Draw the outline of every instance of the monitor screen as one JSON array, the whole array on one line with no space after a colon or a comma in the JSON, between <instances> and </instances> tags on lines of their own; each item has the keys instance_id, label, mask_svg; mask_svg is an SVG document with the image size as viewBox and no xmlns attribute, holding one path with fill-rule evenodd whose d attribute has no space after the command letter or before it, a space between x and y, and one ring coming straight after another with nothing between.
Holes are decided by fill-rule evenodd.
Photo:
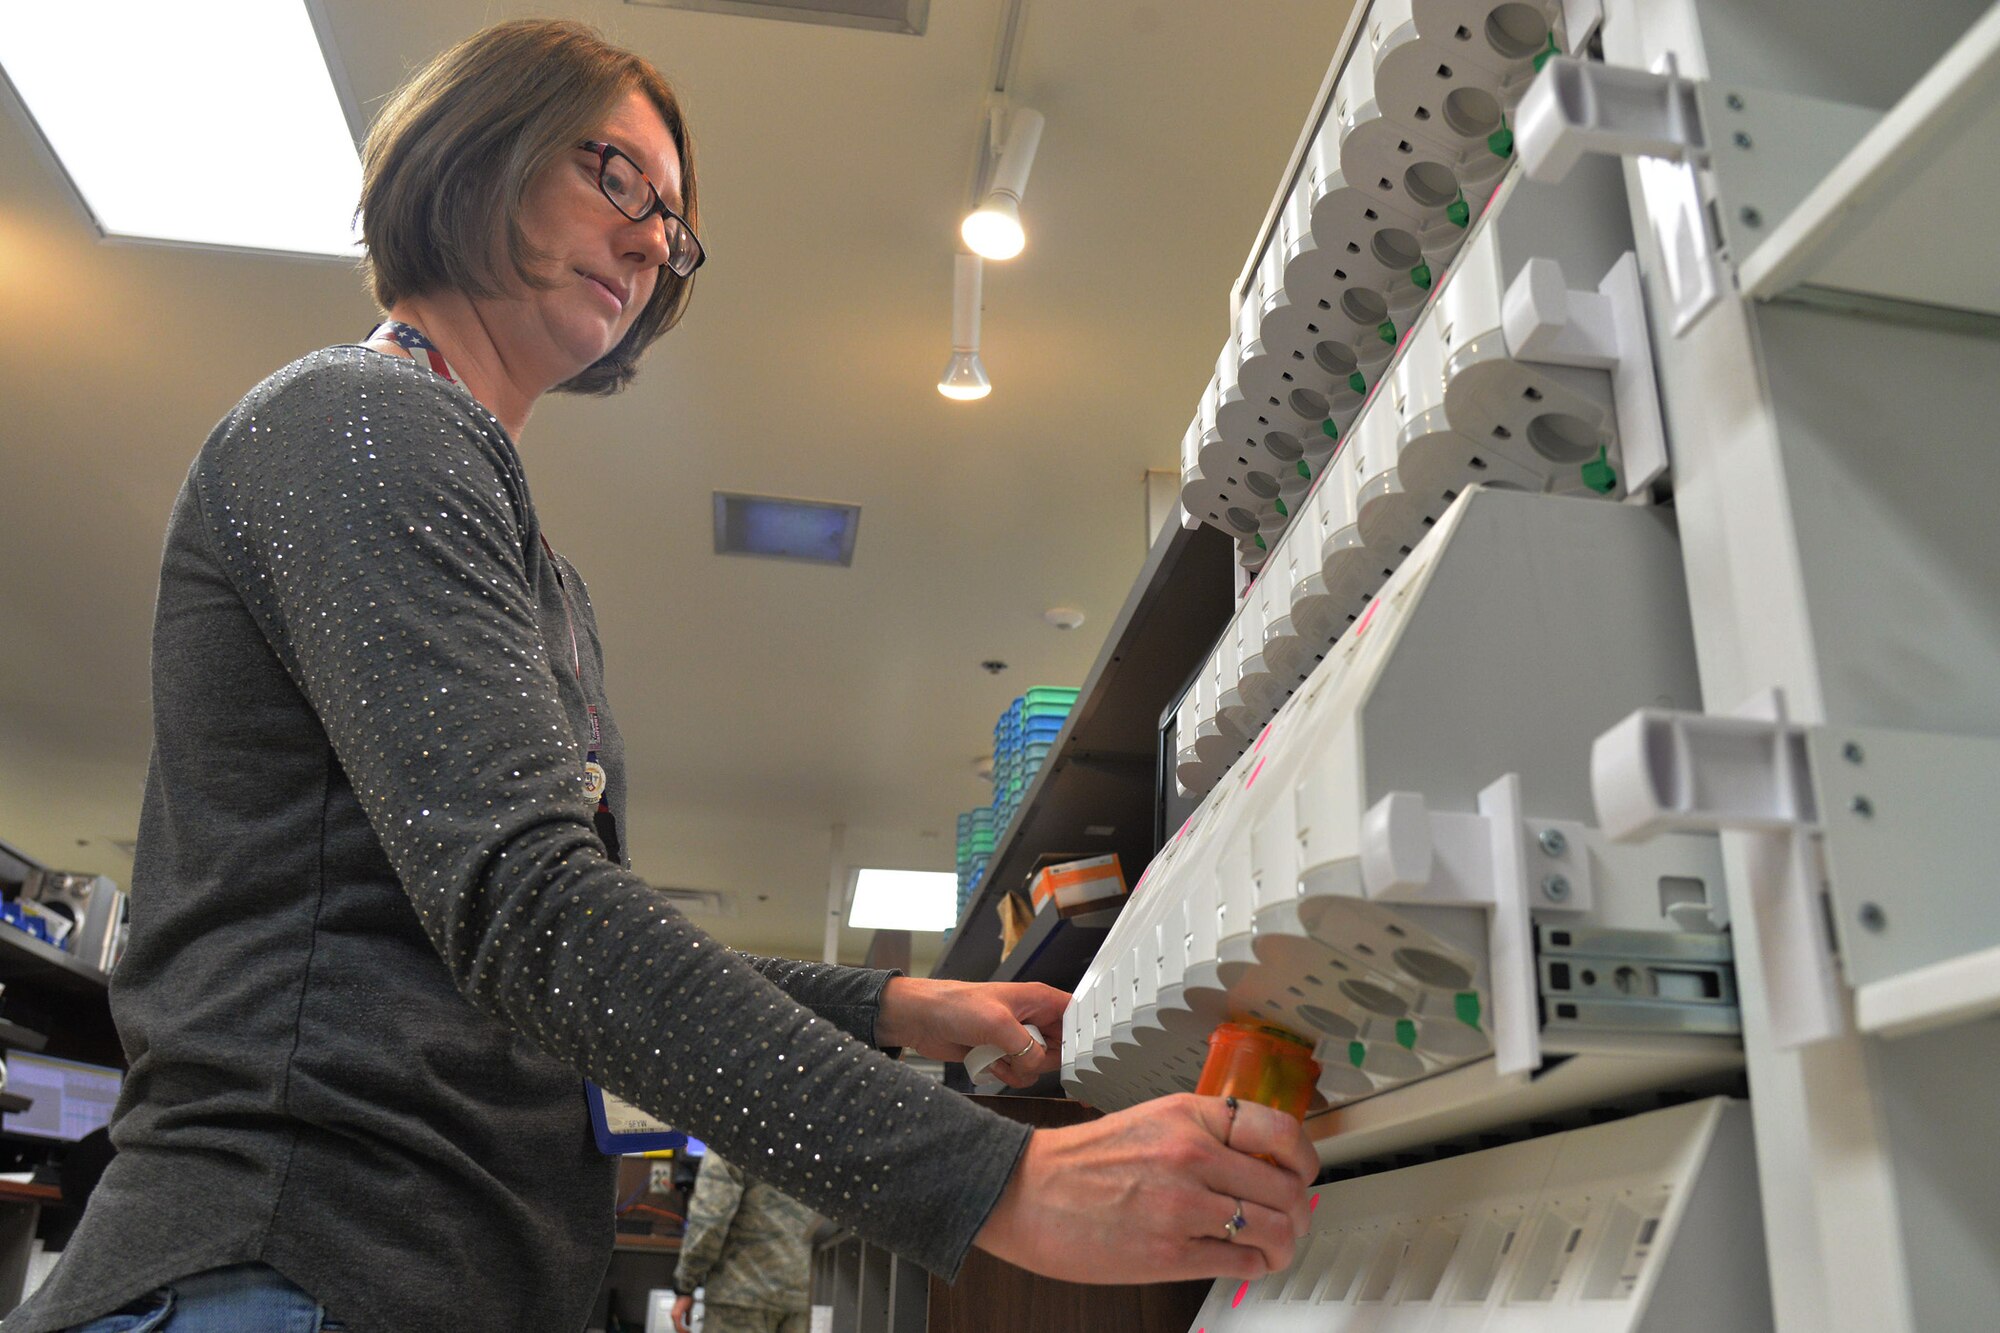
<instances>
[{"instance_id":1,"label":"monitor screen","mask_svg":"<svg viewBox=\"0 0 2000 1333\"><path fill-rule=\"evenodd\" d=\"M122 1086L123 1075L116 1069L71 1061L20 1051L6 1053L6 1091L32 1099L33 1105L26 1111L6 1113L0 1120L0 1128L11 1134L74 1142L109 1123Z\"/></svg>"}]
</instances>

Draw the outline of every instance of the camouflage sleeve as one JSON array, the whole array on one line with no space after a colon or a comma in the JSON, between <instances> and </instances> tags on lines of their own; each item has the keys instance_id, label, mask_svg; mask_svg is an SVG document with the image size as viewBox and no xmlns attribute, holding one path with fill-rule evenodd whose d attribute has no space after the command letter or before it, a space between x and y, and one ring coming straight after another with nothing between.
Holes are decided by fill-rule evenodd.
<instances>
[{"instance_id":1,"label":"camouflage sleeve","mask_svg":"<svg viewBox=\"0 0 2000 1333\"><path fill-rule=\"evenodd\" d=\"M686 1294L703 1285L721 1252L745 1190L742 1172L711 1149L704 1157L689 1204L675 1281L676 1291Z\"/></svg>"}]
</instances>

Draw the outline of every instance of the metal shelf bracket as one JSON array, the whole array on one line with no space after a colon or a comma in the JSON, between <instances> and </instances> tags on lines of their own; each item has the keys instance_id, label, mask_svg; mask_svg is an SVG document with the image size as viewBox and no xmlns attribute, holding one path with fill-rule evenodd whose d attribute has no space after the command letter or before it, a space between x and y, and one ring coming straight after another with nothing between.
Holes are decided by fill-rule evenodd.
<instances>
[{"instance_id":1,"label":"metal shelf bracket","mask_svg":"<svg viewBox=\"0 0 2000 1333\"><path fill-rule=\"evenodd\" d=\"M1522 811L1520 777L1509 773L1480 792L1478 813L1430 812L1422 794L1398 792L1383 797L1363 817L1360 852L1363 886L1371 901L1473 907L1487 911L1490 990L1495 1067L1500 1076L1533 1073L1541 1064L1537 975L1531 912L1587 912L1593 904L1593 886L1582 825L1570 820L1528 820ZM1561 872L1529 873L1529 839L1536 833L1550 846L1564 846Z\"/></svg>"}]
</instances>

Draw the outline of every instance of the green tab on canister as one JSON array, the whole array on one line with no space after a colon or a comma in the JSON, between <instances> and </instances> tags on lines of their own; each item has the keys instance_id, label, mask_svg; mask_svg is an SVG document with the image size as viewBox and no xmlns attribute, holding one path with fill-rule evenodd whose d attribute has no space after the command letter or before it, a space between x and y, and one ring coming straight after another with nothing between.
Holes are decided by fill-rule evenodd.
<instances>
[{"instance_id":1,"label":"green tab on canister","mask_svg":"<svg viewBox=\"0 0 2000 1333\"><path fill-rule=\"evenodd\" d=\"M1581 478L1584 484L1593 491L1600 494L1609 494L1617 486L1617 477L1614 469L1608 462L1606 447L1601 446L1595 459L1586 462L1581 469Z\"/></svg>"}]
</instances>

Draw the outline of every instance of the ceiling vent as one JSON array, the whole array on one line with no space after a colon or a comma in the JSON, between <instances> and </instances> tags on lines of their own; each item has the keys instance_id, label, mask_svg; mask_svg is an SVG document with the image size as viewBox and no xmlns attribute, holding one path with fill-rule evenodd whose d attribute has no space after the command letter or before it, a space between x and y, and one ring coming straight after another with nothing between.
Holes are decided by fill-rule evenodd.
<instances>
[{"instance_id":1,"label":"ceiling vent","mask_svg":"<svg viewBox=\"0 0 2000 1333\"><path fill-rule=\"evenodd\" d=\"M713 495L714 549L717 555L744 555L845 566L852 565L860 512L857 505L718 492Z\"/></svg>"},{"instance_id":2,"label":"ceiling vent","mask_svg":"<svg viewBox=\"0 0 2000 1333\"><path fill-rule=\"evenodd\" d=\"M664 886L651 886L686 916L732 917L737 913L731 896L723 892Z\"/></svg>"},{"instance_id":3,"label":"ceiling vent","mask_svg":"<svg viewBox=\"0 0 2000 1333\"><path fill-rule=\"evenodd\" d=\"M635 5L863 29L922 36L926 28L930 0L626 0Z\"/></svg>"}]
</instances>

